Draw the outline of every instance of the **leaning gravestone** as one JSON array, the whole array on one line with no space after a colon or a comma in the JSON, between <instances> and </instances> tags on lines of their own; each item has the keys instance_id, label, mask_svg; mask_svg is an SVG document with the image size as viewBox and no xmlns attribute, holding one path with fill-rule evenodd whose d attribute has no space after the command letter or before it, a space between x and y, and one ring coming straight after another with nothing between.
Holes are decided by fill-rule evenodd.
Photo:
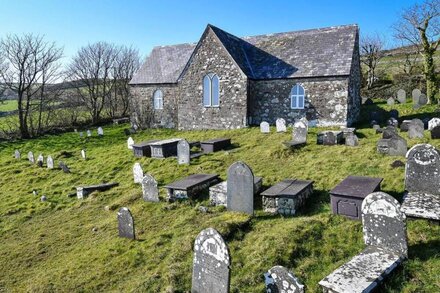
<instances>
[{"instance_id":1,"label":"leaning gravestone","mask_svg":"<svg viewBox=\"0 0 440 293\"><path fill-rule=\"evenodd\" d=\"M414 89L412 92L412 98L413 104L419 104L419 98L421 94L421 91L418 89Z\"/></svg>"},{"instance_id":2,"label":"leaning gravestone","mask_svg":"<svg viewBox=\"0 0 440 293\"><path fill-rule=\"evenodd\" d=\"M178 164L190 164L190 146L188 142L184 139L182 140L180 140L177 145L177 154Z\"/></svg>"},{"instance_id":3,"label":"leaning gravestone","mask_svg":"<svg viewBox=\"0 0 440 293\"><path fill-rule=\"evenodd\" d=\"M408 136L410 139L419 138L423 138L424 136L424 122L419 119L412 119L408 127Z\"/></svg>"},{"instance_id":4,"label":"leaning gravestone","mask_svg":"<svg viewBox=\"0 0 440 293\"><path fill-rule=\"evenodd\" d=\"M229 293L230 277L230 258L228 248L220 234L214 228L208 228L200 232L195 241L194 246L193 271L192 278L192 287L191 292L198 293Z\"/></svg>"},{"instance_id":5,"label":"leaning gravestone","mask_svg":"<svg viewBox=\"0 0 440 293\"><path fill-rule=\"evenodd\" d=\"M87 130L86 134L87 132L87 137L91 137L92 135L91 131L90 130Z\"/></svg>"},{"instance_id":6,"label":"leaning gravestone","mask_svg":"<svg viewBox=\"0 0 440 293\"><path fill-rule=\"evenodd\" d=\"M32 152L30 151L28 154L28 159L30 163L34 164L35 162L34 156Z\"/></svg>"},{"instance_id":7,"label":"leaning gravestone","mask_svg":"<svg viewBox=\"0 0 440 293\"><path fill-rule=\"evenodd\" d=\"M46 162L48 170L49 169L53 169L54 167L54 163L52 157L49 155L47 158Z\"/></svg>"},{"instance_id":8,"label":"leaning gravestone","mask_svg":"<svg viewBox=\"0 0 440 293\"><path fill-rule=\"evenodd\" d=\"M227 175L227 206L228 210L243 212L248 214L253 215L254 184L254 176L252 171L249 166L244 163L239 161L240 162L236 162L229 167Z\"/></svg>"},{"instance_id":9,"label":"leaning gravestone","mask_svg":"<svg viewBox=\"0 0 440 293\"><path fill-rule=\"evenodd\" d=\"M157 186L157 182L151 175L147 174L143 177L141 184L142 184L142 188L143 196L144 201L155 202L159 202L159 191Z\"/></svg>"},{"instance_id":10,"label":"leaning gravestone","mask_svg":"<svg viewBox=\"0 0 440 293\"><path fill-rule=\"evenodd\" d=\"M82 150L81 151L81 155L84 160L86 160L86 153L84 149Z\"/></svg>"},{"instance_id":11,"label":"leaning gravestone","mask_svg":"<svg viewBox=\"0 0 440 293\"><path fill-rule=\"evenodd\" d=\"M142 180L144 176L143 170L140 164L141 163L135 163L133 167L134 184L135 183L142 183Z\"/></svg>"},{"instance_id":12,"label":"leaning gravestone","mask_svg":"<svg viewBox=\"0 0 440 293\"><path fill-rule=\"evenodd\" d=\"M419 101L418 104L421 105L426 105L428 101L427 96L425 94L421 94L419 97Z\"/></svg>"},{"instance_id":13,"label":"leaning gravestone","mask_svg":"<svg viewBox=\"0 0 440 293\"><path fill-rule=\"evenodd\" d=\"M61 161L59 163L59 167L62 169L64 173L70 173L70 169L69 168L66 164Z\"/></svg>"},{"instance_id":14,"label":"leaning gravestone","mask_svg":"<svg viewBox=\"0 0 440 293\"><path fill-rule=\"evenodd\" d=\"M405 90L401 89L400 88L397 92L397 100L398 100L400 104L402 104L406 103L406 94Z\"/></svg>"},{"instance_id":15,"label":"leaning gravestone","mask_svg":"<svg viewBox=\"0 0 440 293\"><path fill-rule=\"evenodd\" d=\"M128 149L131 149L132 151L133 147L134 141L132 137L129 137L127 140L127 145Z\"/></svg>"},{"instance_id":16,"label":"leaning gravestone","mask_svg":"<svg viewBox=\"0 0 440 293\"><path fill-rule=\"evenodd\" d=\"M119 237L122 237L131 239L135 239L134 219L133 218L131 213L129 209L125 207L122 207L118 212L117 216L118 220L118 227Z\"/></svg>"},{"instance_id":17,"label":"leaning gravestone","mask_svg":"<svg viewBox=\"0 0 440 293\"><path fill-rule=\"evenodd\" d=\"M97 131L99 136L103 136L104 134L104 132L102 127L98 127Z\"/></svg>"},{"instance_id":18,"label":"leaning gravestone","mask_svg":"<svg viewBox=\"0 0 440 293\"><path fill-rule=\"evenodd\" d=\"M14 155L15 159L20 159L21 158L21 154L20 154L19 150L15 150L15 151Z\"/></svg>"},{"instance_id":19,"label":"leaning gravestone","mask_svg":"<svg viewBox=\"0 0 440 293\"><path fill-rule=\"evenodd\" d=\"M286 129L286 121L282 118L278 118L276 121L276 128L277 132L284 132L288 131Z\"/></svg>"},{"instance_id":20,"label":"leaning gravestone","mask_svg":"<svg viewBox=\"0 0 440 293\"><path fill-rule=\"evenodd\" d=\"M260 132L263 133L270 133L270 127L268 122L263 121L263 122L260 123Z\"/></svg>"},{"instance_id":21,"label":"leaning gravestone","mask_svg":"<svg viewBox=\"0 0 440 293\"><path fill-rule=\"evenodd\" d=\"M300 283L298 279L290 272L286 268L282 266L273 266L268 272L264 274L265 279L266 291L268 293L305 293L304 285Z\"/></svg>"},{"instance_id":22,"label":"leaning gravestone","mask_svg":"<svg viewBox=\"0 0 440 293\"><path fill-rule=\"evenodd\" d=\"M390 105L394 105L395 103L395 101L393 97L391 97L387 99L387 104Z\"/></svg>"}]
</instances>

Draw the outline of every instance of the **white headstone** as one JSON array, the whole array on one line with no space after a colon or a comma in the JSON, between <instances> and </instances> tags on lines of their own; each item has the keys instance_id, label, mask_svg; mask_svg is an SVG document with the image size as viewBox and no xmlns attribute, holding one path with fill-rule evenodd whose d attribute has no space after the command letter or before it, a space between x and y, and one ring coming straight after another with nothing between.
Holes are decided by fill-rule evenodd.
<instances>
[{"instance_id":1,"label":"white headstone","mask_svg":"<svg viewBox=\"0 0 440 293\"><path fill-rule=\"evenodd\" d=\"M90 137L92 136L92 134L90 130L87 130L87 136Z\"/></svg>"},{"instance_id":2,"label":"white headstone","mask_svg":"<svg viewBox=\"0 0 440 293\"><path fill-rule=\"evenodd\" d=\"M405 90L401 89L400 88L397 92L397 100L402 104L406 103L406 94Z\"/></svg>"},{"instance_id":3,"label":"white headstone","mask_svg":"<svg viewBox=\"0 0 440 293\"><path fill-rule=\"evenodd\" d=\"M133 149L133 147L134 141L132 137L129 137L127 140L127 145L128 149Z\"/></svg>"},{"instance_id":4,"label":"white headstone","mask_svg":"<svg viewBox=\"0 0 440 293\"><path fill-rule=\"evenodd\" d=\"M277 132L285 132L287 131L286 126L286 121L282 118L278 118L276 121L276 126Z\"/></svg>"},{"instance_id":5,"label":"white headstone","mask_svg":"<svg viewBox=\"0 0 440 293\"><path fill-rule=\"evenodd\" d=\"M99 136L103 136L104 134L103 128L102 127L98 127L98 130L97 131Z\"/></svg>"},{"instance_id":6,"label":"white headstone","mask_svg":"<svg viewBox=\"0 0 440 293\"><path fill-rule=\"evenodd\" d=\"M270 127L268 122L263 121L263 122L260 123L260 129L261 133L270 133Z\"/></svg>"},{"instance_id":7,"label":"white headstone","mask_svg":"<svg viewBox=\"0 0 440 293\"><path fill-rule=\"evenodd\" d=\"M44 158L42 154L39 154L38 159L37 157L37 162L44 162Z\"/></svg>"},{"instance_id":8,"label":"white headstone","mask_svg":"<svg viewBox=\"0 0 440 293\"><path fill-rule=\"evenodd\" d=\"M31 150L28 154L28 158L29 162L34 163L35 163L35 161L34 156L32 151Z\"/></svg>"},{"instance_id":9,"label":"white headstone","mask_svg":"<svg viewBox=\"0 0 440 293\"><path fill-rule=\"evenodd\" d=\"M390 105L394 105L395 103L395 101L393 97L391 97L387 99L387 104Z\"/></svg>"},{"instance_id":10,"label":"white headstone","mask_svg":"<svg viewBox=\"0 0 440 293\"><path fill-rule=\"evenodd\" d=\"M86 159L86 153L84 149L82 150L81 151L81 155L84 160Z\"/></svg>"},{"instance_id":11,"label":"white headstone","mask_svg":"<svg viewBox=\"0 0 440 293\"><path fill-rule=\"evenodd\" d=\"M135 163L133 167L134 184L135 183L142 183L142 180L144 176L143 170L140 164L141 163Z\"/></svg>"},{"instance_id":12,"label":"white headstone","mask_svg":"<svg viewBox=\"0 0 440 293\"><path fill-rule=\"evenodd\" d=\"M52 157L49 155L47 158L47 163L46 161L47 165L48 170L49 169L53 169L54 167L54 163Z\"/></svg>"},{"instance_id":13,"label":"white headstone","mask_svg":"<svg viewBox=\"0 0 440 293\"><path fill-rule=\"evenodd\" d=\"M19 150L15 150L15 151L14 155L15 159L20 159L21 158L21 154L20 154Z\"/></svg>"}]
</instances>

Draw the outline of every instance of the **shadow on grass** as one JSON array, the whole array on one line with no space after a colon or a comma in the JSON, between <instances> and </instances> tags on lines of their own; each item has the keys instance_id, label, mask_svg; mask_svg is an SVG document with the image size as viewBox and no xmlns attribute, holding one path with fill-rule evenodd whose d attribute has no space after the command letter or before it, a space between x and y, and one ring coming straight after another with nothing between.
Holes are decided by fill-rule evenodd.
<instances>
[{"instance_id":1,"label":"shadow on grass","mask_svg":"<svg viewBox=\"0 0 440 293\"><path fill-rule=\"evenodd\" d=\"M427 261L433 258L438 258L439 256L440 244L440 239L435 239L437 240L432 240L427 242L423 242L419 243L409 246L408 251L409 255L409 259L417 259L423 261Z\"/></svg>"}]
</instances>

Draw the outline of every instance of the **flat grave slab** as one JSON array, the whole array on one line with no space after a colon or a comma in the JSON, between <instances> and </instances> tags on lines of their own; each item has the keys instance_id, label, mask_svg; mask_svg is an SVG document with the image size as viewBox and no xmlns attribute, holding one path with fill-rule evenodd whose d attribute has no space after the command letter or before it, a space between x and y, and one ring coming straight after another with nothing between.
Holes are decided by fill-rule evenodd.
<instances>
[{"instance_id":1,"label":"flat grave slab","mask_svg":"<svg viewBox=\"0 0 440 293\"><path fill-rule=\"evenodd\" d=\"M280 182L261 193L263 202L263 208L265 212L277 214L277 213L288 216L295 215L297 210L303 206L306 200L313 192L313 181L292 179L287 179Z\"/></svg>"},{"instance_id":2,"label":"flat grave slab","mask_svg":"<svg viewBox=\"0 0 440 293\"><path fill-rule=\"evenodd\" d=\"M132 145L133 151L135 157L151 157L151 151L150 144L156 142L160 140L148 140L150 141L146 141L139 143L137 143Z\"/></svg>"},{"instance_id":3,"label":"flat grave slab","mask_svg":"<svg viewBox=\"0 0 440 293\"><path fill-rule=\"evenodd\" d=\"M151 153L151 157L156 158L164 158L173 156L177 156L177 146L178 142L182 139L176 138L171 138L173 139L161 140L156 142L150 143Z\"/></svg>"},{"instance_id":4,"label":"flat grave slab","mask_svg":"<svg viewBox=\"0 0 440 293\"><path fill-rule=\"evenodd\" d=\"M220 205L227 206L227 181L223 181L219 183L214 185L209 188L209 193L210 201L211 205ZM257 194L261 190L262 184L262 177L260 177L254 176L254 193Z\"/></svg>"},{"instance_id":5,"label":"flat grave slab","mask_svg":"<svg viewBox=\"0 0 440 293\"><path fill-rule=\"evenodd\" d=\"M384 178L378 178L359 176L348 176L334 188L330 191L332 210L334 215L335 214L343 215L349 218L357 220L361 220L361 207L363 199L370 193L380 190L380 185Z\"/></svg>"},{"instance_id":6,"label":"flat grave slab","mask_svg":"<svg viewBox=\"0 0 440 293\"><path fill-rule=\"evenodd\" d=\"M215 138L217 139L213 139L205 141L201 141L200 144L203 152L206 153L210 153L225 149L231 146L231 139L229 138Z\"/></svg>"},{"instance_id":7,"label":"flat grave slab","mask_svg":"<svg viewBox=\"0 0 440 293\"><path fill-rule=\"evenodd\" d=\"M89 194L94 191L104 191L112 188L119 185L119 183L103 183L105 184L101 184L85 186L76 187L77 191L77 197L78 199L82 199L83 198Z\"/></svg>"},{"instance_id":8,"label":"flat grave slab","mask_svg":"<svg viewBox=\"0 0 440 293\"><path fill-rule=\"evenodd\" d=\"M404 199L402 205L401 210L405 213L407 217L418 218L423 218L428 219L434 221L440 221L440 195L436 195L420 192L409 192L404 195Z\"/></svg>"},{"instance_id":9,"label":"flat grave slab","mask_svg":"<svg viewBox=\"0 0 440 293\"><path fill-rule=\"evenodd\" d=\"M171 183L165 186L167 190L169 200L182 199L192 198L197 197L198 193L208 192L209 187L219 182L220 180L217 174L194 174L187 177L177 181Z\"/></svg>"}]
</instances>

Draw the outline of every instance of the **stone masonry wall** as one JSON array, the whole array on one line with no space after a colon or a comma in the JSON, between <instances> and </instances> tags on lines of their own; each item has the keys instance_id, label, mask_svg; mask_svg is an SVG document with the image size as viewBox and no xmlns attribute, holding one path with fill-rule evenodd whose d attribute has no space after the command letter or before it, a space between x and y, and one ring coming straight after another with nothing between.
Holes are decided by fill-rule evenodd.
<instances>
[{"instance_id":1,"label":"stone masonry wall","mask_svg":"<svg viewBox=\"0 0 440 293\"><path fill-rule=\"evenodd\" d=\"M252 124L258 124L262 121L266 121L274 125L277 118L284 118L288 124L292 124L299 118L306 117L309 121L316 120L318 126L347 125L348 97L348 77L331 78L326 77L322 78L265 80L250 80L250 105L249 114ZM290 92L293 86L298 83L303 86L305 93L305 108L300 110L290 108Z\"/></svg>"},{"instance_id":2,"label":"stone masonry wall","mask_svg":"<svg viewBox=\"0 0 440 293\"><path fill-rule=\"evenodd\" d=\"M133 98L133 112L137 113L137 114L141 127L145 128L154 127L173 128L177 127L177 103L179 92L179 87L176 85L135 85L130 87ZM162 90L163 94L163 109L154 109L153 104L153 93L158 89Z\"/></svg>"},{"instance_id":3,"label":"stone masonry wall","mask_svg":"<svg viewBox=\"0 0 440 293\"><path fill-rule=\"evenodd\" d=\"M361 102L360 87L361 89L361 71L359 49L359 34L357 34L355 44L352 61L352 63L349 81L348 96L348 118L347 116L348 125L352 124L358 120L360 114Z\"/></svg>"},{"instance_id":4,"label":"stone masonry wall","mask_svg":"<svg viewBox=\"0 0 440 293\"><path fill-rule=\"evenodd\" d=\"M247 77L242 73L240 69L234 62L212 31L208 29L207 33L180 83L180 98L178 110L178 127L185 130L196 129L232 129L245 127L247 124ZM203 77L209 73L214 73L218 75L220 82L220 106L211 108L203 106Z\"/></svg>"}]
</instances>

